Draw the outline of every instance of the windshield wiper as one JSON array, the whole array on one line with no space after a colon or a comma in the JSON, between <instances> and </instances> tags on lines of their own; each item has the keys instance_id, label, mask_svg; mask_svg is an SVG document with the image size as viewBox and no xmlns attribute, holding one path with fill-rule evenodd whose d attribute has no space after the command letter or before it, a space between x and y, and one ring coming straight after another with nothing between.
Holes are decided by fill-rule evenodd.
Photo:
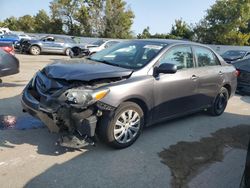
<instances>
[{"instance_id":1,"label":"windshield wiper","mask_svg":"<svg viewBox=\"0 0 250 188\"><path fill-rule=\"evenodd\" d=\"M104 60L99 60L93 59L90 57L87 58L87 59L98 62L110 65L119 67L123 67L121 65L112 63L108 61Z\"/></svg>"}]
</instances>

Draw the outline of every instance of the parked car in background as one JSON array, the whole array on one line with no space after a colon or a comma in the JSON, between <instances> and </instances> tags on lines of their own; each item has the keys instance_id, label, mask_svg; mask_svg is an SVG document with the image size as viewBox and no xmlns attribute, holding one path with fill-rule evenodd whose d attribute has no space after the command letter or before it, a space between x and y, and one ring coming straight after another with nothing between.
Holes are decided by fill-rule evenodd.
<instances>
[{"instance_id":1,"label":"parked car in background","mask_svg":"<svg viewBox=\"0 0 250 188\"><path fill-rule=\"evenodd\" d=\"M5 33L7 34L0 35L0 42L10 42L14 44L19 41L19 39L18 35L9 33Z\"/></svg>"},{"instance_id":2,"label":"parked car in background","mask_svg":"<svg viewBox=\"0 0 250 188\"><path fill-rule=\"evenodd\" d=\"M242 94L250 94L250 59L245 59L232 63L232 65L234 65L238 72L238 79L237 92L241 93Z\"/></svg>"},{"instance_id":3,"label":"parked car in background","mask_svg":"<svg viewBox=\"0 0 250 188\"><path fill-rule=\"evenodd\" d=\"M19 40L23 39L30 40L33 38L26 34L17 34L19 38Z\"/></svg>"},{"instance_id":4,"label":"parked car in background","mask_svg":"<svg viewBox=\"0 0 250 188\"><path fill-rule=\"evenodd\" d=\"M70 57L73 58L78 57L76 58L87 56L89 56L100 51L110 47L121 42L120 40L113 40L105 39L101 39L89 44L88 44L83 47L73 47L71 52Z\"/></svg>"},{"instance_id":5,"label":"parked car in background","mask_svg":"<svg viewBox=\"0 0 250 188\"><path fill-rule=\"evenodd\" d=\"M0 78L2 77L11 75L15 74L19 72L19 60L14 56L7 52L2 49L0 49Z\"/></svg>"},{"instance_id":6,"label":"parked car in background","mask_svg":"<svg viewBox=\"0 0 250 188\"><path fill-rule=\"evenodd\" d=\"M236 69L231 65L225 63L223 59L207 46L186 41L170 40L157 40L133 40L120 43L95 54L88 58L73 60L64 60L47 66L42 70L37 72L22 93L22 104L25 111L42 120L52 132L66 132L60 144L67 147L80 148L90 141L96 132L100 139L115 148L124 148L133 144L140 135L143 127L151 125L163 120L170 119L207 109L210 114L218 116L224 112L229 98L234 95L237 83Z\"/></svg>"},{"instance_id":7,"label":"parked car in background","mask_svg":"<svg viewBox=\"0 0 250 188\"><path fill-rule=\"evenodd\" d=\"M6 33L10 33L12 32L8 29L10 28L6 28L0 27L0 36L6 34Z\"/></svg>"},{"instance_id":8,"label":"parked car in background","mask_svg":"<svg viewBox=\"0 0 250 188\"><path fill-rule=\"evenodd\" d=\"M223 54L221 55L224 60L228 63L232 63L232 62L247 58L250 58L250 53L249 51L241 50L230 50L228 51L227 51Z\"/></svg>"},{"instance_id":9,"label":"parked car in background","mask_svg":"<svg viewBox=\"0 0 250 188\"><path fill-rule=\"evenodd\" d=\"M15 51L12 43L10 42L0 42L0 49L1 49L11 54L11 55L15 55Z\"/></svg>"},{"instance_id":10,"label":"parked car in background","mask_svg":"<svg viewBox=\"0 0 250 188\"><path fill-rule=\"evenodd\" d=\"M41 53L45 53L62 54L69 55L70 51L73 46L76 46L76 42L70 37L52 36L47 36L37 40L23 40L20 44L20 51L29 53L33 55L40 55Z\"/></svg>"}]
</instances>

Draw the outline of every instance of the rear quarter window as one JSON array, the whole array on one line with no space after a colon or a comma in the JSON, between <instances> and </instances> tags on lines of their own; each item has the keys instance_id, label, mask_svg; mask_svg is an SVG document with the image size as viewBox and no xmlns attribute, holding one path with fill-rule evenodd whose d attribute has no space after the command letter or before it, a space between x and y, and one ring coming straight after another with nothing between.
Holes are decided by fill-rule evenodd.
<instances>
[{"instance_id":1,"label":"rear quarter window","mask_svg":"<svg viewBox=\"0 0 250 188\"><path fill-rule=\"evenodd\" d=\"M215 66L220 65L220 63L217 57L210 49L202 47L194 46L193 49L194 49L194 53L196 57L196 62L197 60L198 67Z\"/></svg>"}]
</instances>

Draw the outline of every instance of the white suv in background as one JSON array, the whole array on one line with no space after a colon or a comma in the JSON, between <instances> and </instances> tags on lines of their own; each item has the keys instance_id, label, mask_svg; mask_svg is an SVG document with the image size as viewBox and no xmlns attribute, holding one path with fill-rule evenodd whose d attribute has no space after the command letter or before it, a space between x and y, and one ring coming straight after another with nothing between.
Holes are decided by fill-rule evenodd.
<instances>
[{"instance_id":1,"label":"white suv in background","mask_svg":"<svg viewBox=\"0 0 250 188\"><path fill-rule=\"evenodd\" d=\"M106 48L108 48L114 45L115 44L122 42L118 40L109 40L101 39L99 40L98 40L94 42L91 44L86 45L85 48L87 48L89 51L89 55L91 55L102 50Z\"/></svg>"}]
</instances>

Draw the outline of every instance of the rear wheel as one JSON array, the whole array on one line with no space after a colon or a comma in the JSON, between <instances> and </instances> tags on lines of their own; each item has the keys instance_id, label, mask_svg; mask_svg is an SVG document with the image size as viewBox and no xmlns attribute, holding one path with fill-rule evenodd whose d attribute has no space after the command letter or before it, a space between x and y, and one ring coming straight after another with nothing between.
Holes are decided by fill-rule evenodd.
<instances>
[{"instance_id":1,"label":"rear wheel","mask_svg":"<svg viewBox=\"0 0 250 188\"><path fill-rule=\"evenodd\" d=\"M138 104L131 102L126 102L121 104L115 112L115 113L109 115L112 117L106 116L105 116L100 120L100 124L98 130L98 136L109 145L115 148L121 149L129 146L133 144L137 139L139 137L143 127L144 121L144 115L142 110Z\"/></svg>"},{"instance_id":2,"label":"rear wheel","mask_svg":"<svg viewBox=\"0 0 250 188\"><path fill-rule=\"evenodd\" d=\"M40 55L41 51L40 47L36 46L31 46L30 49L30 53L33 55Z\"/></svg>"},{"instance_id":3,"label":"rear wheel","mask_svg":"<svg viewBox=\"0 0 250 188\"><path fill-rule=\"evenodd\" d=\"M213 104L211 108L210 106L210 109L208 109L211 115L215 116L219 116L220 115L225 111L228 101L229 96L228 91L226 88L222 87L219 93L215 99Z\"/></svg>"},{"instance_id":4,"label":"rear wheel","mask_svg":"<svg viewBox=\"0 0 250 188\"><path fill-rule=\"evenodd\" d=\"M71 48L67 48L65 51L65 55L68 56L70 56L71 50Z\"/></svg>"}]
</instances>

